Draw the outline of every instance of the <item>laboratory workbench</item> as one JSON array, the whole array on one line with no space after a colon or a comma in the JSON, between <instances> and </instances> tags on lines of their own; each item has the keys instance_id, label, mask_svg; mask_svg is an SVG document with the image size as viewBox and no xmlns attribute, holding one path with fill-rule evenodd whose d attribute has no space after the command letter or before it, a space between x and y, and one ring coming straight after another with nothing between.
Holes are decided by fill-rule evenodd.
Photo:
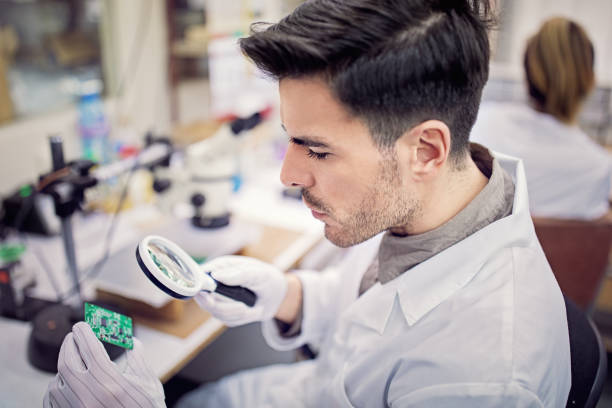
<instances>
[{"instance_id":1,"label":"laboratory workbench","mask_svg":"<svg viewBox=\"0 0 612 408\"><path fill-rule=\"evenodd\" d=\"M257 238L231 252L255 257L271 263L285 271L295 266L302 257L323 238L323 227L310 217L308 210L297 200L289 201L281 200L278 195L269 195L255 188L245 188L236 198L232 211L239 216L240 221L255 226ZM8 408L30 406L40 406L49 381L54 375L34 368L27 361L27 342L31 329L30 323L0 317L0 332L4 341L0 353L0 408ZM175 335L172 330L161 329L153 324L144 324L135 317L134 335L144 343L145 358L161 381L167 381L204 348L224 331L223 323L207 315L201 323L185 334ZM113 261L122 263L121 257L128 253L133 254L134 244L142 234L142 229L129 227L114 240L107 268L113 269ZM100 242L100 224L93 227L82 228L84 223L78 220L74 223L77 246L94 248ZM64 258L59 237L29 240L29 245L47 253L63 254L55 258ZM97 259L103 249L98 248L84 257L82 251L77 251L81 269L88 263L84 258ZM43 273L39 280L42 293L51 291ZM195 301L182 307L186 316L195 306ZM85 290L95 294L95 280ZM77 230L90 230L81 240ZM156 233L166 227L158 225ZM66 265L53 265L61 270ZM261 202L261 197L266 197L267 201ZM131 224L143 224L142 220ZM180 318L175 324L181 326ZM143 222L150 227L151 222Z\"/></svg>"}]
</instances>

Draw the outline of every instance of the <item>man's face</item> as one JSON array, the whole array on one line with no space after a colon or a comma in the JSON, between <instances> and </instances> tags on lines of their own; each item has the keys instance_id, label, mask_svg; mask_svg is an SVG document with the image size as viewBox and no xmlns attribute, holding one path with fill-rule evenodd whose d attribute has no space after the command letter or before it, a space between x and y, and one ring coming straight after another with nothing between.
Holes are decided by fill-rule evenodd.
<instances>
[{"instance_id":1,"label":"man's face","mask_svg":"<svg viewBox=\"0 0 612 408\"><path fill-rule=\"evenodd\" d=\"M368 128L362 121L349 115L343 106L335 100L326 84L318 79L284 79L280 81L281 120L291 142L286 155L281 173L281 181L288 186L303 187L303 201L312 211L314 217L325 223L325 235L332 242L341 247L348 247L364 241L389 227L409 225L419 211L419 206L402 174L393 149L382 153L375 145Z\"/></svg>"}]
</instances>

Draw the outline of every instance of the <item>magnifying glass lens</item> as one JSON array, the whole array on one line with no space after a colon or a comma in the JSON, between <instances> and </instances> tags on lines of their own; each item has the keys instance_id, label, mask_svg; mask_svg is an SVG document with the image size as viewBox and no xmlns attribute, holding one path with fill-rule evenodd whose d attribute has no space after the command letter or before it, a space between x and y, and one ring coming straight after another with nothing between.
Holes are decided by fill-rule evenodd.
<instances>
[{"instance_id":1,"label":"magnifying glass lens","mask_svg":"<svg viewBox=\"0 0 612 408\"><path fill-rule=\"evenodd\" d=\"M194 276L183 262L175 256L170 249L159 243L149 242L147 249L157 267L170 279L177 284L183 287L192 288L196 285L196 280Z\"/></svg>"}]
</instances>

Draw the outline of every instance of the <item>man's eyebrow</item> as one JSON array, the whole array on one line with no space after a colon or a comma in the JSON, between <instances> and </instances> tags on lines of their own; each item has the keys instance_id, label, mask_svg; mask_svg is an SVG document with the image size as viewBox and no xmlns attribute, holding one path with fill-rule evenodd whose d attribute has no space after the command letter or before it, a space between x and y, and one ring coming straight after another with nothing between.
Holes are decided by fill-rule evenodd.
<instances>
[{"instance_id":1,"label":"man's eyebrow","mask_svg":"<svg viewBox=\"0 0 612 408\"><path fill-rule=\"evenodd\" d=\"M290 136L290 141L295 144L310 147L318 147L329 148L330 146L326 143L318 141L308 136ZM285 125L281 124L282 129L287 132Z\"/></svg>"}]
</instances>

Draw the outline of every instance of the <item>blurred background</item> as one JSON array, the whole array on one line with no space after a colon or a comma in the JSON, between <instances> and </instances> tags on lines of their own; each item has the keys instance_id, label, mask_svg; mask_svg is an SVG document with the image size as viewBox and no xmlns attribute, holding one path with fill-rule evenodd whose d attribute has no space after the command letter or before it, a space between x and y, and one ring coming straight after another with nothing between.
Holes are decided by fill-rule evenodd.
<instances>
[{"instance_id":1,"label":"blurred background","mask_svg":"<svg viewBox=\"0 0 612 408\"><path fill-rule=\"evenodd\" d=\"M109 126L108 137L113 142L139 145L146 131L173 134L196 122L222 118L238 105L244 94L250 97L260 93L255 84L245 89L241 83L250 71L237 54L227 54L225 49L234 39L247 33L251 21L275 21L299 4L299 0L253 0L247 1L189 0L135 0L127 2L115 0L0 0L0 161L6 172L0 176L0 193L5 193L48 168L50 163L44 140L52 133L61 133L70 154L79 154L80 134L75 122L82 85L88 81L96 82ZM525 0L499 0L500 26L492 35L493 53L490 82L485 91L485 100L526 100L522 63L525 42L544 20L553 16L571 17L584 26L594 43L597 87L582 113L580 123L601 145L611 143L610 84L612 80L612 30L609 23L612 12L612 3L606 0L544 0L536 2Z\"/></svg>"}]
</instances>

